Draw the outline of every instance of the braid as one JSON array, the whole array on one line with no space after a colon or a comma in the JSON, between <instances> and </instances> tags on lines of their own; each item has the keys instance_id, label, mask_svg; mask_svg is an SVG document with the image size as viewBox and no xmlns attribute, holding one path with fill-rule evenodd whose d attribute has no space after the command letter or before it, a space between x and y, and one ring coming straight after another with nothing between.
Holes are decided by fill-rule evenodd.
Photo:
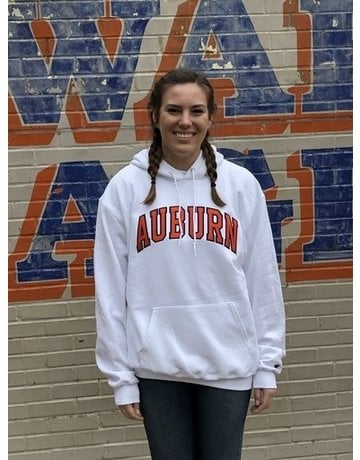
<instances>
[{"instance_id":1,"label":"braid","mask_svg":"<svg viewBox=\"0 0 360 460\"><path fill-rule=\"evenodd\" d=\"M156 197L156 178L162 157L161 142L161 137L159 129L154 129L153 141L150 147L148 156L149 160L149 165L147 170L151 178L151 184L149 192L144 201L144 204L152 204Z\"/></svg>"},{"instance_id":2,"label":"braid","mask_svg":"<svg viewBox=\"0 0 360 460\"><path fill-rule=\"evenodd\" d=\"M207 170L207 173L210 179L211 187L211 195L213 202L217 205L221 207L225 206L225 204L218 194L216 189L217 171L217 166L214 152L206 137L202 144L202 148L203 154L205 158Z\"/></svg>"}]
</instances>

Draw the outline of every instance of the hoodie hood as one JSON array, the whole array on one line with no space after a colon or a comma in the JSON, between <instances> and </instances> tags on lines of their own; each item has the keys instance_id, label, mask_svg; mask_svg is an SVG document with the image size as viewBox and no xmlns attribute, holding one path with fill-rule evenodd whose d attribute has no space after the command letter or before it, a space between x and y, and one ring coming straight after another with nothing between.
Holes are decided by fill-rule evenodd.
<instances>
[{"instance_id":1,"label":"hoodie hood","mask_svg":"<svg viewBox=\"0 0 360 460\"><path fill-rule=\"evenodd\" d=\"M179 170L173 167L164 160L161 161L158 173L158 177L168 180L186 180L201 179L207 177L206 163L201 151L198 157L191 167L187 170ZM130 164L144 170L148 170L148 157L149 149L143 149L134 156ZM223 155L217 151L216 147L212 145L215 155L218 169L224 159Z\"/></svg>"}]
</instances>

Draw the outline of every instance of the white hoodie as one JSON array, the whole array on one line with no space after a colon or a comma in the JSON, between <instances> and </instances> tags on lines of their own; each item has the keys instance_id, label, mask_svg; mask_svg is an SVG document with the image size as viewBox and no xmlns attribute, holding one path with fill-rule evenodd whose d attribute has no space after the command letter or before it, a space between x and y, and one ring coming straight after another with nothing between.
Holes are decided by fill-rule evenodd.
<instances>
[{"instance_id":1,"label":"white hoodie","mask_svg":"<svg viewBox=\"0 0 360 460\"><path fill-rule=\"evenodd\" d=\"M117 405L139 402L138 377L183 381L229 389L276 388L275 375L281 371L285 340L284 311L277 264L265 199L257 180L246 169L225 160L213 145L216 155L218 177L216 190L227 205L221 208L213 203L210 194L210 182L202 154L188 171L178 171L162 160L156 180L156 200L150 205L142 204L150 188L150 178L147 172L148 162L148 150L140 151L130 163L112 178L99 202L94 255L96 298L97 339L96 350L97 365L113 388Z\"/></svg>"}]
</instances>

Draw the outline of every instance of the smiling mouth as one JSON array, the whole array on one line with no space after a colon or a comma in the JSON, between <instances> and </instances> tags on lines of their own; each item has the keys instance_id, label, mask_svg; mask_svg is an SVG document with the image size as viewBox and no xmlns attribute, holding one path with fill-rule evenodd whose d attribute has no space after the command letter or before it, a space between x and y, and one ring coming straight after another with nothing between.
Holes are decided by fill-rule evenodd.
<instances>
[{"instance_id":1,"label":"smiling mouth","mask_svg":"<svg viewBox=\"0 0 360 460\"><path fill-rule=\"evenodd\" d=\"M194 133L183 133L175 132L176 137L177 137L181 139L191 139L189 138L193 137Z\"/></svg>"}]
</instances>

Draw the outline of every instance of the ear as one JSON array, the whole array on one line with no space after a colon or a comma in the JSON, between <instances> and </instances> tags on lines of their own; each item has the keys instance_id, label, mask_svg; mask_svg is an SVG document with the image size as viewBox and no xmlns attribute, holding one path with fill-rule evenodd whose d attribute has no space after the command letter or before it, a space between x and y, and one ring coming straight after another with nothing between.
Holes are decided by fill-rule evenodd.
<instances>
[{"instance_id":1,"label":"ear","mask_svg":"<svg viewBox=\"0 0 360 460\"><path fill-rule=\"evenodd\" d=\"M155 126L153 127L158 127L158 122L155 117L155 115L153 112L151 115L153 125Z\"/></svg>"}]
</instances>

